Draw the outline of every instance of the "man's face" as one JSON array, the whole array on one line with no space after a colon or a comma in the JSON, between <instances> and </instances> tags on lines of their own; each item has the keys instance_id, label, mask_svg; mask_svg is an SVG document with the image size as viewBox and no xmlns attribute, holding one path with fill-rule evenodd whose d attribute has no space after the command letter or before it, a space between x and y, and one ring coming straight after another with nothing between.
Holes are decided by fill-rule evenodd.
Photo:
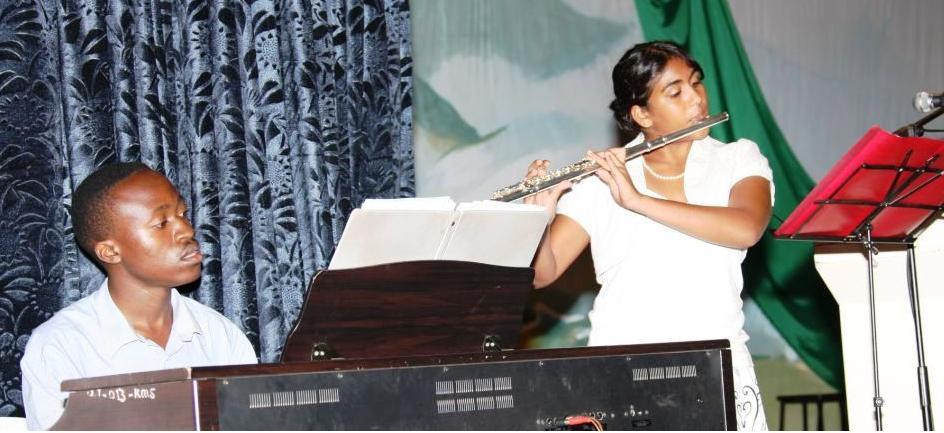
<instances>
[{"instance_id":1,"label":"man's face","mask_svg":"<svg viewBox=\"0 0 944 433\"><path fill-rule=\"evenodd\" d=\"M111 228L110 239L118 253L119 261L112 266L120 266L131 280L143 286L171 288L195 281L200 275L202 256L191 225L185 216L187 208L175 187L161 174L147 170L141 170L121 181L110 191L112 210L109 216Z\"/></svg>"}]
</instances>

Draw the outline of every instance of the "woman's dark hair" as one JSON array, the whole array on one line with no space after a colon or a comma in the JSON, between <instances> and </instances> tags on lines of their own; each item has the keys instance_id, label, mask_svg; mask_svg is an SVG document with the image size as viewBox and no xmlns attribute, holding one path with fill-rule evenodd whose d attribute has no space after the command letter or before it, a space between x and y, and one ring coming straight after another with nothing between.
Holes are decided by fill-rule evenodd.
<instances>
[{"instance_id":1,"label":"woman's dark hair","mask_svg":"<svg viewBox=\"0 0 944 433\"><path fill-rule=\"evenodd\" d=\"M653 41L635 45L624 54L613 69L612 75L615 98L610 105L620 130L630 139L636 136L641 130L640 126L635 123L629 113L631 107L637 105L645 107L652 90L652 85L657 77L662 73L667 63L674 58L682 59L694 70L703 75L702 67L679 45L670 41Z\"/></svg>"}]
</instances>

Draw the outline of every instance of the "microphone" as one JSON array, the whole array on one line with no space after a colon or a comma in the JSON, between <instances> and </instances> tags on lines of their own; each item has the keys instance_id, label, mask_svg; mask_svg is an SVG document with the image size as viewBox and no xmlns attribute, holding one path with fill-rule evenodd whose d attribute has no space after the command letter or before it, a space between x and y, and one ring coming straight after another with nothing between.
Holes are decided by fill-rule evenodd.
<instances>
[{"instance_id":1,"label":"microphone","mask_svg":"<svg viewBox=\"0 0 944 433\"><path fill-rule=\"evenodd\" d=\"M926 91L921 91L916 94L914 98L913 105L916 110L923 113L926 113L941 107L944 106L944 93L932 94Z\"/></svg>"}]
</instances>

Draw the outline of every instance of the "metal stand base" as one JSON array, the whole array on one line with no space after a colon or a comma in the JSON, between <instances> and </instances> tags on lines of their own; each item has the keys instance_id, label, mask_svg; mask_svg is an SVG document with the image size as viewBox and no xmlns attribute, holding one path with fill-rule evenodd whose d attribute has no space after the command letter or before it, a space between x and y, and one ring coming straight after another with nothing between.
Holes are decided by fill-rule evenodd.
<instances>
[{"instance_id":1,"label":"metal stand base","mask_svg":"<svg viewBox=\"0 0 944 433\"><path fill-rule=\"evenodd\" d=\"M868 278L871 336L873 368L873 385L874 391L873 404L875 411L876 431L882 431L882 412L883 400L880 391L879 370L877 340L876 311L874 280L874 265L875 245L872 240L872 226L870 224L866 226L864 244L867 252L868 268Z\"/></svg>"},{"instance_id":2,"label":"metal stand base","mask_svg":"<svg viewBox=\"0 0 944 433\"><path fill-rule=\"evenodd\" d=\"M934 430L931 409L931 405L927 367L925 361L925 357L923 339L923 328L918 290L916 264L914 245L910 244L907 250L909 294L912 303L911 307L915 325L916 341L918 366L917 368L918 378L919 396L922 413L923 426L925 431L930 431Z\"/></svg>"},{"instance_id":3,"label":"metal stand base","mask_svg":"<svg viewBox=\"0 0 944 433\"><path fill-rule=\"evenodd\" d=\"M918 367L917 368L919 395L924 431L930 431L934 429L933 425L927 368L925 360L923 337L923 328L918 290L914 243L907 246L907 267L909 294L915 326ZM866 249L868 264L868 279L873 372L873 385L874 389L873 404L875 412L876 430L883 431L882 410L884 402L880 390L878 353L877 342L876 309L874 279L874 257L876 249L871 237L872 231L872 226L868 224L865 228L865 238L862 242Z\"/></svg>"}]
</instances>

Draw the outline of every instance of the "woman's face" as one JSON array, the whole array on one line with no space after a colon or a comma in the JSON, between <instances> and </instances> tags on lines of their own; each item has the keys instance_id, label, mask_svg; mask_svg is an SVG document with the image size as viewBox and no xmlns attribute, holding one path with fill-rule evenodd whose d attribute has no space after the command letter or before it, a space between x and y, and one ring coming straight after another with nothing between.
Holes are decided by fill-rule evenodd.
<instances>
[{"instance_id":1,"label":"woman's face","mask_svg":"<svg viewBox=\"0 0 944 433\"><path fill-rule=\"evenodd\" d=\"M655 80L646 107L634 106L631 112L636 123L640 125L648 138L655 137L667 134L689 126L706 117L708 113L708 103L706 91L699 72L691 67L682 58L671 58L661 73ZM699 139L706 137L709 130L705 129L692 138Z\"/></svg>"}]
</instances>

